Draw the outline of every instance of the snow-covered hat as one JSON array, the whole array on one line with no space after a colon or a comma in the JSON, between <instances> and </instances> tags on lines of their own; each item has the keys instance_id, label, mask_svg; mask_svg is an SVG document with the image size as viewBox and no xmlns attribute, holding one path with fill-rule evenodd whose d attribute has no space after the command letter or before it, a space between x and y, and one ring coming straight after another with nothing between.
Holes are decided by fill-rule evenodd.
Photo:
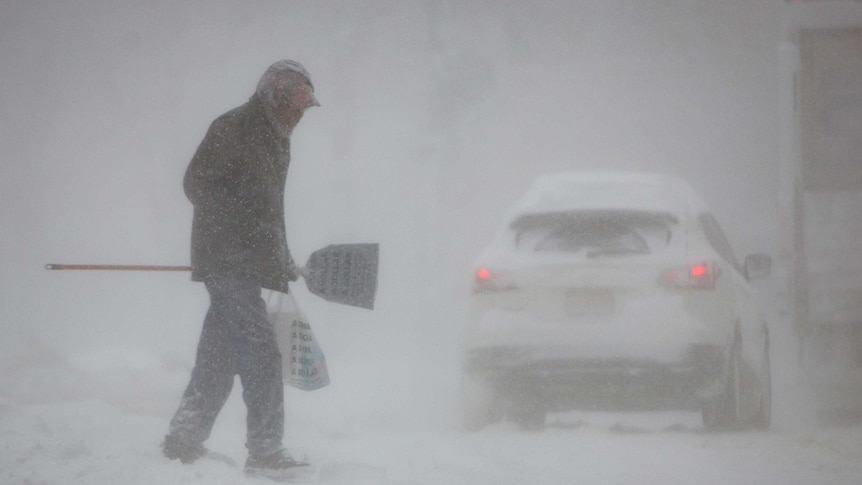
<instances>
[{"instance_id":1,"label":"snow-covered hat","mask_svg":"<svg viewBox=\"0 0 862 485\"><path fill-rule=\"evenodd\" d=\"M291 60L284 59L276 62L269 67L262 76L257 86L257 90L258 94L262 94L266 92L271 92L276 80L282 75L287 72L293 72L302 75L312 89L311 99L312 103L311 106L321 106L313 93L314 87L311 80L310 75L306 69L298 62Z\"/></svg>"}]
</instances>

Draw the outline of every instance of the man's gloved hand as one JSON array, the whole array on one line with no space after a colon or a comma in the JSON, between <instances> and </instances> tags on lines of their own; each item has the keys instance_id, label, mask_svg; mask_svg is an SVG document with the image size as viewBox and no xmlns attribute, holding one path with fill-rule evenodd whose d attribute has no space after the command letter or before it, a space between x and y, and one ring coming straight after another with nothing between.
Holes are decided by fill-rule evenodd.
<instances>
[{"instance_id":1,"label":"man's gloved hand","mask_svg":"<svg viewBox=\"0 0 862 485\"><path fill-rule=\"evenodd\" d=\"M289 281L294 282L298 280L300 275L300 271L297 267L292 257L288 252L286 268L287 277Z\"/></svg>"}]
</instances>

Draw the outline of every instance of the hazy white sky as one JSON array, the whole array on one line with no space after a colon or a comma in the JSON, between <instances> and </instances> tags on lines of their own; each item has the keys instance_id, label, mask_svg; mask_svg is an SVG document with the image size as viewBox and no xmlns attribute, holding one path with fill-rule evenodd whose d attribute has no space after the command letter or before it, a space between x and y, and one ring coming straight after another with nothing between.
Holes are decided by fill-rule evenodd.
<instances>
[{"instance_id":1,"label":"hazy white sky","mask_svg":"<svg viewBox=\"0 0 862 485\"><path fill-rule=\"evenodd\" d=\"M1 0L0 5L0 214L2 259L0 328L56 327L64 337L130 335L156 339L157 331L200 319L203 294L183 276L46 274L41 265L52 262L186 264L191 209L182 192L180 177L212 118L246 101L265 67L281 57L299 60L310 70L322 107L309 112L295 133L287 197L289 242L298 260L329 242L382 242L381 279L378 309L373 316L311 303L320 319L398 322L380 330L421 341L427 337L448 339L456 327L470 262L490 237L501 214L536 175L548 171L593 169L658 170L685 176L713 208L739 253L777 250L778 214L778 47L782 0L613 0L528 2L398 1L67 1ZM120 312L130 329L111 327Z\"/></svg>"}]
</instances>

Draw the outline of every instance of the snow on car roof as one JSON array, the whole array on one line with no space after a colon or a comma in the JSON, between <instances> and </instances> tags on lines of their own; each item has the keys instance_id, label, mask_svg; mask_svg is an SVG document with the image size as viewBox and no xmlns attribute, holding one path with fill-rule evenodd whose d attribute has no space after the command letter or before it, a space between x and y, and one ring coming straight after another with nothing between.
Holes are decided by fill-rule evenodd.
<instances>
[{"instance_id":1,"label":"snow on car roof","mask_svg":"<svg viewBox=\"0 0 862 485\"><path fill-rule=\"evenodd\" d=\"M677 215L698 213L706 211L706 206L690 185L681 178L669 175L638 172L567 172L548 174L538 177L527 191L513 206L506 217L510 220L525 213L537 213L579 210L603 210L612 209L664 212Z\"/></svg>"}]
</instances>

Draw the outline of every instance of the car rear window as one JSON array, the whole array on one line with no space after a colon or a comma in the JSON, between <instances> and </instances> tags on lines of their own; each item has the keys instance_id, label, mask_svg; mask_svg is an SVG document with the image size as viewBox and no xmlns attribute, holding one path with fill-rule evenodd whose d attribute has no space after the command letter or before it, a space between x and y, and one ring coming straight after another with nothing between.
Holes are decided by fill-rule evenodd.
<instances>
[{"instance_id":1,"label":"car rear window","mask_svg":"<svg viewBox=\"0 0 862 485\"><path fill-rule=\"evenodd\" d=\"M515 219L511 225L515 245L518 251L579 253L588 258L621 256L628 255L657 253L669 245L673 233L672 228L678 221L672 214L623 210L581 211L526 214Z\"/></svg>"}]
</instances>

